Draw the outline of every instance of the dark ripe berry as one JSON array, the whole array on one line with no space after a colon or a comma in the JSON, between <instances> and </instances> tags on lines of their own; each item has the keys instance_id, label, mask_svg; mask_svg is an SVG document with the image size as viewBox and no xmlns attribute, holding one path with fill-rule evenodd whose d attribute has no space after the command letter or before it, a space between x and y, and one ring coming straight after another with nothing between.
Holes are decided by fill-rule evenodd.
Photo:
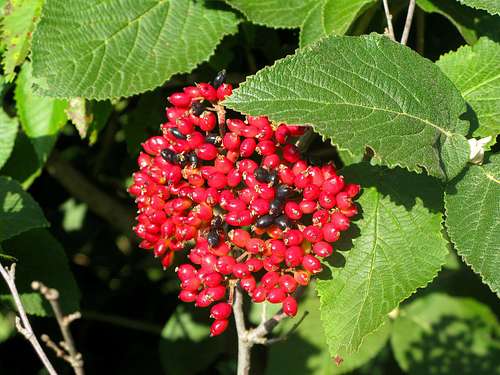
<instances>
[{"instance_id":1,"label":"dark ripe berry","mask_svg":"<svg viewBox=\"0 0 500 375\"><path fill-rule=\"evenodd\" d=\"M167 148L166 148L162 150L161 151L161 155L163 159L167 161L172 163L175 153L171 150Z\"/></svg>"},{"instance_id":2,"label":"dark ripe berry","mask_svg":"<svg viewBox=\"0 0 500 375\"><path fill-rule=\"evenodd\" d=\"M283 215L276 217L274 220L274 224L278 226L279 228L283 230L287 229L291 227L291 223L288 217L284 215Z\"/></svg>"},{"instance_id":3,"label":"dark ripe berry","mask_svg":"<svg viewBox=\"0 0 500 375\"><path fill-rule=\"evenodd\" d=\"M210 328L210 336L212 337L217 336L223 333L227 328L229 324L229 321L227 320L215 320L212 324Z\"/></svg>"},{"instance_id":4,"label":"dark ripe berry","mask_svg":"<svg viewBox=\"0 0 500 375\"><path fill-rule=\"evenodd\" d=\"M338 240L340 236L340 232L339 231L333 223L327 223L322 227L323 233L323 237L325 241L330 242L334 242Z\"/></svg>"},{"instance_id":5,"label":"dark ripe berry","mask_svg":"<svg viewBox=\"0 0 500 375\"><path fill-rule=\"evenodd\" d=\"M280 287L269 290L267 294L267 301L274 304L283 302L283 301L286 297L286 292L281 288Z\"/></svg>"},{"instance_id":6,"label":"dark ripe berry","mask_svg":"<svg viewBox=\"0 0 500 375\"><path fill-rule=\"evenodd\" d=\"M279 185L276 189L276 198L280 200L284 200L288 198L292 195L292 188L288 186L284 185Z\"/></svg>"},{"instance_id":7,"label":"dark ripe berry","mask_svg":"<svg viewBox=\"0 0 500 375\"><path fill-rule=\"evenodd\" d=\"M232 312L232 307L229 303L225 302L219 302L211 307L210 313L210 317L217 320L225 319L229 318Z\"/></svg>"},{"instance_id":8,"label":"dark ripe berry","mask_svg":"<svg viewBox=\"0 0 500 375\"><path fill-rule=\"evenodd\" d=\"M339 212L335 212L330 216L330 221L335 228L339 231L344 231L348 229L350 225L350 221L348 217Z\"/></svg>"},{"instance_id":9,"label":"dark ripe berry","mask_svg":"<svg viewBox=\"0 0 500 375\"><path fill-rule=\"evenodd\" d=\"M288 316L293 317L297 314L298 308L297 302L294 297L290 296L288 296L283 300L282 305L282 309L284 313Z\"/></svg>"},{"instance_id":10,"label":"dark ripe berry","mask_svg":"<svg viewBox=\"0 0 500 375\"><path fill-rule=\"evenodd\" d=\"M200 116L204 111L205 109L205 105L203 105L203 103L199 101L194 101L191 106L192 113L196 116Z\"/></svg>"},{"instance_id":11,"label":"dark ripe berry","mask_svg":"<svg viewBox=\"0 0 500 375\"><path fill-rule=\"evenodd\" d=\"M214 230L218 230L222 229L222 226L224 222L222 217L220 216L215 216L211 223L212 227Z\"/></svg>"},{"instance_id":12,"label":"dark ripe berry","mask_svg":"<svg viewBox=\"0 0 500 375\"><path fill-rule=\"evenodd\" d=\"M266 183L270 181L269 180L270 176L269 171L262 167L259 167L254 171L254 175L257 180L257 181Z\"/></svg>"},{"instance_id":13,"label":"dark ripe berry","mask_svg":"<svg viewBox=\"0 0 500 375\"><path fill-rule=\"evenodd\" d=\"M255 222L255 226L259 228L266 228L273 224L274 221L274 217L270 215L266 215L258 218Z\"/></svg>"},{"instance_id":14,"label":"dark ripe berry","mask_svg":"<svg viewBox=\"0 0 500 375\"><path fill-rule=\"evenodd\" d=\"M217 89L220 86L225 82L226 78L226 70L224 69L220 71L219 71L215 77L213 81L213 87Z\"/></svg>"},{"instance_id":15,"label":"dark ripe berry","mask_svg":"<svg viewBox=\"0 0 500 375\"><path fill-rule=\"evenodd\" d=\"M187 156L188 163L194 168L196 168L198 165L198 158L196 154L194 153L189 153Z\"/></svg>"},{"instance_id":16,"label":"dark ripe berry","mask_svg":"<svg viewBox=\"0 0 500 375\"><path fill-rule=\"evenodd\" d=\"M255 302L259 303L265 301L267 296L267 289L261 286L259 286L255 288L252 293L252 300Z\"/></svg>"},{"instance_id":17,"label":"dark ripe berry","mask_svg":"<svg viewBox=\"0 0 500 375\"><path fill-rule=\"evenodd\" d=\"M290 275L285 274L280 277L279 283L280 287L284 289L287 293L292 293L296 290L297 286L297 283L295 279Z\"/></svg>"},{"instance_id":18,"label":"dark ripe berry","mask_svg":"<svg viewBox=\"0 0 500 375\"><path fill-rule=\"evenodd\" d=\"M333 247L328 243L324 241L319 241L321 242L314 243L312 249L314 253L315 254L320 257L327 257L331 255L333 251Z\"/></svg>"},{"instance_id":19,"label":"dark ripe berry","mask_svg":"<svg viewBox=\"0 0 500 375\"><path fill-rule=\"evenodd\" d=\"M302 262L304 255L304 250L299 246L291 246L286 250L285 255L285 262L288 267L295 267L299 266Z\"/></svg>"},{"instance_id":20,"label":"dark ripe berry","mask_svg":"<svg viewBox=\"0 0 500 375\"><path fill-rule=\"evenodd\" d=\"M177 138L186 140L185 139L187 138L186 135L182 134L179 129L174 127L175 128L169 128L169 132Z\"/></svg>"},{"instance_id":21,"label":"dark ripe berry","mask_svg":"<svg viewBox=\"0 0 500 375\"><path fill-rule=\"evenodd\" d=\"M279 181L279 179L277 171L274 170L269 173L269 177L268 182L272 185L276 185Z\"/></svg>"},{"instance_id":22,"label":"dark ripe berry","mask_svg":"<svg viewBox=\"0 0 500 375\"><path fill-rule=\"evenodd\" d=\"M219 244L220 236L219 238L219 234L216 230L212 230L208 232L207 239L208 243L211 247L215 247Z\"/></svg>"},{"instance_id":23,"label":"dark ripe berry","mask_svg":"<svg viewBox=\"0 0 500 375\"><path fill-rule=\"evenodd\" d=\"M272 271L269 271L263 275L261 279L261 286L267 289L270 289L275 287L278 283L280 279L280 275L276 272Z\"/></svg>"},{"instance_id":24,"label":"dark ripe berry","mask_svg":"<svg viewBox=\"0 0 500 375\"><path fill-rule=\"evenodd\" d=\"M313 274L321 272L322 268L320 261L314 256L309 254L308 254L303 257L302 264L305 270L310 272Z\"/></svg>"},{"instance_id":25,"label":"dark ripe berry","mask_svg":"<svg viewBox=\"0 0 500 375\"><path fill-rule=\"evenodd\" d=\"M175 154L173 158L173 163L178 164L182 167L184 167L187 163L187 159L185 155L178 153L179 154Z\"/></svg>"},{"instance_id":26,"label":"dark ripe berry","mask_svg":"<svg viewBox=\"0 0 500 375\"><path fill-rule=\"evenodd\" d=\"M219 135L215 133L208 133L205 138L205 141L208 143L215 145L220 145L221 141L221 139Z\"/></svg>"},{"instance_id":27,"label":"dark ripe berry","mask_svg":"<svg viewBox=\"0 0 500 375\"><path fill-rule=\"evenodd\" d=\"M249 276L240 280L240 284L244 291L245 290L249 294L253 292L256 287L256 282L254 277L253 276Z\"/></svg>"},{"instance_id":28,"label":"dark ripe berry","mask_svg":"<svg viewBox=\"0 0 500 375\"><path fill-rule=\"evenodd\" d=\"M284 202L282 200L276 199L270 203L269 210L270 215L275 216L281 215L283 211L284 206Z\"/></svg>"},{"instance_id":29,"label":"dark ripe berry","mask_svg":"<svg viewBox=\"0 0 500 375\"><path fill-rule=\"evenodd\" d=\"M179 279L182 281L195 277L197 273L195 267L189 264L182 264L176 268L176 271Z\"/></svg>"},{"instance_id":30,"label":"dark ripe berry","mask_svg":"<svg viewBox=\"0 0 500 375\"><path fill-rule=\"evenodd\" d=\"M179 294L179 299L184 302L188 303L196 301L197 297L198 294L196 292L185 290L181 290Z\"/></svg>"}]
</instances>

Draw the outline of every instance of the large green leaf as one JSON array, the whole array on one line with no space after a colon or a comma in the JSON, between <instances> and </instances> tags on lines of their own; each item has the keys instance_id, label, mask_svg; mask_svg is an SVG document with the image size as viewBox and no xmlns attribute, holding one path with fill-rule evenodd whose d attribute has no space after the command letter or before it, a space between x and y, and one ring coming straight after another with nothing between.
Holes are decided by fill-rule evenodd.
<instances>
[{"instance_id":1,"label":"large green leaf","mask_svg":"<svg viewBox=\"0 0 500 375\"><path fill-rule=\"evenodd\" d=\"M32 87L33 84L31 63L23 65L16 83L15 97L18 115L23 129L29 138L33 145L41 165L46 161L56 141L59 130L63 127L67 120L65 112L67 105L67 101L40 96L34 93Z\"/></svg>"},{"instance_id":2,"label":"large green leaf","mask_svg":"<svg viewBox=\"0 0 500 375\"><path fill-rule=\"evenodd\" d=\"M406 373L422 375L434 374L487 375L500 373L500 327L493 312L487 306L468 298L456 298L436 293L418 299L403 308L393 327L392 342L392 349L399 364Z\"/></svg>"},{"instance_id":3,"label":"large green leaf","mask_svg":"<svg viewBox=\"0 0 500 375\"><path fill-rule=\"evenodd\" d=\"M41 11L44 0L8 0L4 9L4 16L1 23L2 31L2 43L6 46L6 50L3 55L3 59L4 73L8 81L12 81L15 76L14 69L24 61L30 50L32 33Z\"/></svg>"},{"instance_id":4,"label":"large green leaf","mask_svg":"<svg viewBox=\"0 0 500 375\"><path fill-rule=\"evenodd\" d=\"M34 34L32 51L33 73L41 92L51 96L64 97L80 97L101 99L132 95L149 90L160 85L176 73L189 72L201 62L208 59L223 36L237 31L238 17L232 12L224 9L219 5L203 1L173 0L112 0L108 1L90 0L83 2L79 0L46 0L41 19Z\"/></svg>"},{"instance_id":5,"label":"large green leaf","mask_svg":"<svg viewBox=\"0 0 500 375\"><path fill-rule=\"evenodd\" d=\"M162 331L162 337L159 348L160 352L160 358L165 371L169 374L175 375L196 374L205 369L215 360L218 355L225 352L227 348L225 348L228 334L212 338L210 336L210 326L207 317L206 311L195 311L190 307L186 305L179 305L170 318ZM192 360L194 352L196 356L196 360Z\"/></svg>"},{"instance_id":6,"label":"large green leaf","mask_svg":"<svg viewBox=\"0 0 500 375\"><path fill-rule=\"evenodd\" d=\"M500 296L500 206L499 202L500 192L500 155L495 155L490 158L490 162L482 166L471 166L466 172L464 176L453 185L448 186L445 194L446 220L449 235L458 252L471 267L474 271L479 273L486 284Z\"/></svg>"},{"instance_id":7,"label":"large green leaf","mask_svg":"<svg viewBox=\"0 0 500 375\"><path fill-rule=\"evenodd\" d=\"M323 0L322 2L318 2L315 8L309 14L307 18L302 25L301 30L300 43L301 47L312 43L329 34L342 35L346 33L353 22L366 8L375 2L375 0Z\"/></svg>"},{"instance_id":8,"label":"large green leaf","mask_svg":"<svg viewBox=\"0 0 500 375\"><path fill-rule=\"evenodd\" d=\"M462 3L473 8L485 10L492 14L500 15L500 2L497 0L458 0Z\"/></svg>"},{"instance_id":9,"label":"large green leaf","mask_svg":"<svg viewBox=\"0 0 500 375\"><path fill-rule=\"evenodd\" d=\"M362 154L367 146L374 152L374 161L393 167L399 165L413 171L421 172L423 167L429 174L443 178L450 178L458 174L468 160L469 147L464 136L469 126L458 118L466 109L464 100L453 84L440 70L437 66L408 48L379 35L360 37L329 37L311 47L299 51L294 55L278 61L274 66L262 70L241 85L226 102L229 107L245 113L268 115L271 119L292 124L310 124L323 136L354 154Z\"/></svg>"},{"instance_id":10,"label":"large green leaf","mask_svg":"<svg viewBox=\"0 0 500 375\"><path fill-rule=\"evenodd\" d=\"M18 132L12 152L10 157L0 171L0 175L6 175L18 181L25 190L33 183L36 178L40 176L43 166L36 153L33 145L27 136L24 132Z\"/></svg>"},{"instance_id":11,"label":"large green leaf","mask_svg":"<svg viewBox=\"0 0 500 375\"><path fill-rule=\"evenodd\" d=\"M494 139L500 131L500 44L494 42L486 38L481 38L475 45L462 47L455 52L449 53L441 57L437 63L441 69L455 84L474 111L477 117L479 124L478 128L474 130L473 136L482 137L492 136Z\"/></svg>"},{"instance_id":12,"label":"large green leaf","mask_svg":"<svg viewBox=\"0 0 500 375\"><path fill-rule=\"evenodd\" d=\"M299 27L302 23L310 10L318 0L224 0L230 5L245 15L251 22L272 27L277 27L290 28Z\"/></svg>"},{"instance_id":13,"label":"large green leaf","mask_svg":"<svg viewBox=\"0 0 500 375\"><path fill-rule=\"evenodd\" d=\"M310 287L306 295L301 297L299 303L299 315L293 319L287 319L277 327L276 334L283 335L288 333L301 317L302 312L308 311L308 315L285 341L272 345L269 350L266 374L303 374L326 375L339 374L351 371L361 366L375 356L388 340L392 325L388 322L373 333L367 336L358 352L350 356L344 358L341 364L337 365L328 350L322 327L318 324L320 320L319 299Z\"/></svg>"},{"instance_id":14,"label":"large green leaf","mask_svg":"<svg viewBox=\"0 0 500 375\"><path fill-rule=\"evenodd\" d=\"M487 36L496 41L500 41L500 17L493 16L484 11L474 9L460 4L455 0L417 0L418 6L426 12L439 14L449 19L458 30L468 44L474 44L481 36Z\"/></svg>"},{"instance_id":15,"label":"large green leaf","mask_svg":"<svg viewBox=\"0 0 500 375\"><path fill-rule=\"evenodd\" d=\"M18 130L18 122L16 118L12 118L7 115L3 109L0 109L0 169L9 158L14 147L16 137Z\"/></svg>"},{"instance_id":16,"label":"large green leaf","mask_svg":"<svg viewBox=\"0 0 500 375\"><path fill-rule=\"evenodd\" d=\"M6 241L2 243L2 251L6 254L16 258L16 285L27 313L43 316L52 315L51 309L45 298L31 288L31 281L40 281L49 287L57 289L60 294L60 303L64 313L70 313L79 309L80 293L75 280L70 270L67 258L61 245L46 229L34 229ZM12 300L3 284L0 288L0 300Z\"/></svg>"},{"instance_id":17,"label":"large green leaf","mask_svg":"<svg viewBox=\"0 0 500 375\"><path fill-rule=\"evenodd\" d=\"M24 191L18 182L6 177L0 176L0 242L33 228L48 226L48 223L44 216L42 211L38 205L29 194Z\"/></svg>"},{"instance_id":18,"label":"large green leaf","mask_svg":"<svg viewBox=\"0 0 500 375\"><path fill-rule=\"evenodd\" d=\"M344 243L337 244L339 251L335 256L345 259L345 265L340 267L341 261L334 262L338 265L331 268L331 278L318 281L317 289L321 300L321 317L331 355L345 355L356 352L367 336L378 329L385 320L388 313L419 288L424 286L435 277L441 267L445 263L448 252L445 239L441 236L441 221L442 189L436 179L427 176L410 173L398 168L392 170L382 167L373 167L365 163L346 167L343 171L347 181L362 184L363 192L359 200L362 216L351 230ZM353 237L352 245L346 240Z\"/></svg>"}]
</instances>

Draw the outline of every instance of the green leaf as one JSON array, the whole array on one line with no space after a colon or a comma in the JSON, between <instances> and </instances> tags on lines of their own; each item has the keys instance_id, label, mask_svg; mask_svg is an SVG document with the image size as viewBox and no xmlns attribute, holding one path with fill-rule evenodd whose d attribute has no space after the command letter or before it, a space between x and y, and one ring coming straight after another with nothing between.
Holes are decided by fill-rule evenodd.
<instances>
[{"instance_id":1,"label":"green leaf","mask_svg":"<svg viewBox=\"0 0 500 375\"><path fill-rule=\"evenodd\" d=\"M40 96L34 93L32 87L33 84L31 64L27 63L22 66L22 68L16 82L15 96L17 111L22 127L32 143L39 160L41 164L45 163L56 141L59 130L63 127L67 120L65 112L67 105L67 101Z\"/></svg>"},{"instance_id":2,"label":"green leaf","mask_svg":"<svg viewBox=\"0 0 500 375\"><path fill-rule=\"evenodd\" d=\"M351 25L362 13L369 6L374 3L374 0L324 0L322 3L318 2L317 6L310 12L307 18L302 25L301 30L300 43L301 47L308 45L320 39L325 36L333 34L338 35L342 35L346 33Z\"/></svg>"},{"instance_id":3,"label":"green leaf","mask_svg":"<svg viewBox=\"0 0 500 375\"><path fill-rule=\"evenodd\" d=\"M15 142L14 148L9 159L0 171L0 174L9 176L18 181L22 186L26 190L42 172L42 165L38 158L33 145L24 132L18 132Z\"/></svg>"},{"instance_id":4,"label":"green leaf","mask_svg":"<svg viewBox=\"0 0 500 375\"><path fill-rule=\"evenodd\" d=\"M458 0L463 4L472 7L472 8L485 10L491 14L493 14L500 15L500 2L497 0Z\"/></svg>"},{"instance_id":5,"label":"green leaf","mask_svg":"<svg viewBox=\"0 0 500 375\"><path fill-rule=\"evenodd\" d=\"M500 332L500 327L493 312L485 305L469 298L457 298L448 296L444 294L435 293L417 299L402 309L400 315L394 323L391 340L392 348L398 363L405 372L411 374L431 374L489 375L499 373L500 369L500 343L498 339Z\"/></svg>"},{"instance_id":6,"label":"green leaf","mask_svg":"<svg viewBox=\"0 0 500 375\"><path fill-rule=\"evenodd\" d=\"M88 131L89 135L89 142L92 146L97 141L99 132L104 128L107 123L110 116L113 110L113 105L108 101L90 101L89 104L89 109L92 114L92 122L90 123Z\"/></svg>"},{"instance_id":7,"label":"green leaf","mask_svg":"<svg viewBox=\"0 0 500 375\"><path fill-rule=\"evenodd\" d=\"M455 0L417 0L417 5L424 11L428 13L436 13L448 18L451 23L456 27L467 43L473 44L482 36L486 36L496 41L500 41L500 18L489 14L485 11L477 10L461 5Z\"/></svg>"},{"instance_id":8,"label":"green leaf","mask_svg":"<svg viewBox=\"0 0 500 375\"><path fill-rule=\"evenodd\" d=\"M70 269L66 255L60 243L45 229L35 229L3 242L2 247L4 252L18 259L16 266L16 285L27 313L43 316L52 315L52 311L46 299L31 288L31 281L41 281L47 286L58 290L60 294L60 304L64 313L70 313L79 309L80 292ZM0 300L11 300L11 296L3 285L0 288Z\"/></svg>"},{"instance_id":9,"label":"green leaf","mask_svg":"<svg viewBox=\"0 0 500 375\"><path fill-rule=\"evenodd\" d=\"M331 278L318 281L317 289L321 299L321 317L331 355L344 355L356 352L367 335L378 329L385 320L388 313L419 288L423 287L434 278L445 261L448 253L445 240L441 234L441 220L442 190L437 180L427 176L410 173L398 168L391 170L381 167L374 167L364 163L343 168L342 173L347 181L361 184L363 192L358 201L362 211L362 216L344 236L344 242L337 243L337 267L331 267ZM338 266L344 258L346 264L342 267ZM353 236L352 245L348 242Z\"/></svg>"},{"instance_id":10,"label":"green leaf","mask_svg":"<svg viewBox=\"0 0 500 375\"><path fill-rule=\"evenodd\" d=\"M156 88L176 73L189 72L202 62L208 60L218 43L225 35L235 33L239 21L236 15L220 6L201 1L173 0L147 0L131 2L127 0L88 0L83 3L79 0L46 0L41 19L34 34L32 51L33 69L40 92L50 96L63 97L79 97L101 99L132 95Z\"/></svg>"},{"instance_id":11,"label":"green leaf","mask_svg":"<svg viewBox=\"0 0 500 375\"><path fill-rule=\"evenodd\" d=\"M465 102L455 87L437 66L411 50L382 36L372 35L361 37L329 37L311 47L299 51L294 55L281 60L271 67L263 69L240 86L226 102L226 106L244 113L267 115L273 120L296 124L310 124L322 135L353 154L363 154L367 146L374 152L373 161L390 166L402 166L412 171L421 172L423 167L429 174L443 178L451 178L459 173L468 160L469 146L464 136L469 126L458 118L466 110Z\"/></svg>"},{"instance_id":12,"label":"green leaf","mask_svg":"<svg viewBox=\"0 0 500 375\"><path fill-rule=\"evenodd\" d=\"M13 316L10 315L12 314L4 314L0 312L0 343L4 342L5 341L15 333L15 328Z\"/></svg>"},{"instance_id":13,"label":"green leaf","mask_svg":"<svg viewBox=\"0 0 500 375\"><path fill-rule=\"evenodd\" d=\"M455 52L451 52L441 57L437 63L441 69L455 84L462 94L464 98L472 108L477 116L479 127L474 130L473 136L478 137L483 137L492 136L494 139L500 132L500 44L493 42L486 38L481 38L475 45L462 47Z\"/></svg>"},{"instance_id":14,"label":"green leaf","mask_svg":"<svg viewBox=\"0 0 500 375\"><path fill-rule=\"evenodd\" d=\"M31 196L23 190L19 183L7 177L0 176L0 242L26 231L33 228L44 227L49 225L45 218L41 209Z\"/></svg>"},{"instance_id":15,"label":"green leaf","mask_svg":"<svg viewBox=\"0 0 500 375\"><path fill-rule=\"evenodd\" d=\"M0 169L4 165L9 158L14 147L15 141L17 135L18 129L18 122L16 118L12 118L7 115L3 109L0 109Z\"/></svg>"},{"instance_id":16,"label":"green leaf","mask_svg":"<svg viewBox=\"0 0 500 375\"><path fill-rule=\"evenodd\" d=\"M169 319L162 332L159 350L160 350L160 357L163 367L168 374L176 375L195 374L207 368L218 356L226 351L225 344L226 337L224 335L210 338L210 328L206 312L195 311L187 305L180 304ZM196 353L196 360L193 360L193 353Z\"/></svg>"},{"instance_id":17,"label":"green leaf","mask_svg":"<svg viewBox=\"0 0 500 375\"><path fill-rule=\"evenodd\" d=\"M87 208L88 208L86 203L78 203L74 198L70 198L62 204L59 208L63 215L62 221L62 225L63 229L67 232L81 230L84 221L87 213Z\"/></svg>"},{"instance_id":18,"label":"green leaf","mask_svg":"<svg viewBox=\"0 0 500 375\"><path fill-rule=\"evenodd\" d=\"M391 326L389 322L381 326L378 330L366 337L358 353L345 357L339 367L335 364L334 360L330 355L326 343L326 339L322 328L318 323L320 319L319 300L310 287L306 295L301 297L299 303L299 313L297 317L283 321L277 328L276 335L283 335L288 333L301 317L301 313L307 311L308 315L285 341L269 346L268 363L265 374L308 374L323 375L339 374L351 371L361 366L375 356L388 340L390 334Z\"/></svg>"},{"instance_id":19,"label":"green leaf","mask_svg":"<svg viewBox=\"0 0 500 375\"><path fill-rule=\"evenodd\" d=\"M87 135L88 129L92 121L92 114L88 113L86 99L79 97L69 99L68 103L68 107L66 110L66 114L77 130L81 138L84 139Z\"/></svg>"},{"instance_id":20,"label":"green leaf","mask_svg":"<svg viewBox=\"0 0 500 375\"><path fill-rule=\"evenodd\" d=\"M41 11L44 0L9 0L5 5L4 12L4 16L1 23L2 33L2 42L7 48L3 56L2 62L4 69L4 73L7 81L12 81L15 76L14 70L17 66L22 64L30 50L32 33Z\"/></svg>"},{"instance_id":21,"label":"green leaf","mask_svg":"<svg viewBox=\"0 0 500 375\"><path fill-rule=\"evenodd\" d=\"M244 14L247 19L256 24L280 28L294 28L300 26L310 10L318 0L226 0L224 1Z\"/></svg>"},{"instance_id":22,"label":"green leaf","mask_svg":"<svg viewBox=\"0 0 500 375\"><path fill-rule=\"evenodd\" d=\"M490 158L490 162L482 166L472 166L466 171L465 175L454 184L447 187L445 198L446 216L447 214L446 224L450 237L458 252L471 267L474 271L479 273L486 284L500 297L500 254L499 250L500 238L500 207L499 203L500 191L500 155L495 155Z\"/></svg>"}]
</instances>

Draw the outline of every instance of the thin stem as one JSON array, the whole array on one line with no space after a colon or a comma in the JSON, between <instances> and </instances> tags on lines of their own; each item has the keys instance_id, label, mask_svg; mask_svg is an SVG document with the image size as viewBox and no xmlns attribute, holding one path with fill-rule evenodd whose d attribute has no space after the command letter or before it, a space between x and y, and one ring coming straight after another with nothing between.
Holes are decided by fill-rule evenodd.
<instances>
[{"instance_id":1,"label":"thin stem","mask_svg":"<svg viewBox=\"0 0 500 375\"><path fill-rule=\"evenodd\" d=\"M406 45L409 35L411 27L413 17L415 10L415 5L416 1L414 0L410 0L409 3L408 10L407 14L404 28L401 40L401 45Z\"/></svg>"},{"instance_id":2,"label":"thin stem","mask_svg":"<svg viewBox=\"0 0 500 375\"><path fill-rule=\"evenodd\" d=\"M388 2L388 0L383 0L383 4L386 18L387 20L388 36L394 41L396 40L393 27L392 20L392 16L390 13Z\"/></svg>"},{"instance_id":3,"label":"thin stem","mask_svg":"<svg viewBox=\"0 0 500 375\"><path fill-rule=\"evenodd\" d=\"M254 342L248 341L247 337L248 333L245 326L243 306L243 296L239 287L235 287L235 296L233 306L233 310L236 326L238 338L238 356L237 375L248 375L250 371L251 348Z\"/></svg>"},{"instance_id":4,"label":"thin stem","mask_svg":"<svg viewBox=\"0 0 500 375\"><path fill-rule=\"evenodd\" d=\"M16 326L19 332L29 341L46 369L50 375L58 375L45 353L35 335L28 319L15 284L15 262L12 265L9 271L0 263L0 272L6 283L10 291L19 314L19 317L16 317Z\"/></svg>"},{"instance_id":5,"label":"thin stem","mask_svg":"<svg viewBox=\"0 0 500 375\"><path fill-rule=\"evenodd\" d=\"M44 284L38 281L34 281L31 287L35 290L39 290L41 294L45 297L50 304L52 308L61 332L63 337L64 347L67 351L69 355L65 358L73 368L76 375L84 375L83 361L82 356L77 350L71 333L69 327L70 323L82 315L78 313L66 316L63 313L59 303L59 292L55 289L46 287Z\"/></svg>"}]
</instances>

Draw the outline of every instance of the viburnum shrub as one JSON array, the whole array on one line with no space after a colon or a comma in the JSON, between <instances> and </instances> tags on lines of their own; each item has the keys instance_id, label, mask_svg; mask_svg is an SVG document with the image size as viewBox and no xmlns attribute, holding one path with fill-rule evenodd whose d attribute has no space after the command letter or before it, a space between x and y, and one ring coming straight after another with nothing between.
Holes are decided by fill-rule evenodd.
<instances>
[{"instance_id":1,"label":"viburnum shrub","mask_svg":"<svg viewBox=\"0 0 500 375\"><path fill-rule=\"evenodd\" d=\"M248 293L254 303L268 302L282 305L283 313L292 317L297 314L298 306L294 294L299 286L307 286L312 276L322 271L321 260L330 256L334 250L334 245L359 210L353 200L361 190L359 185L345 181L331 162L320 166L310 162L297 145L301 138L311 128L270 122L266 116L246 116L232 111L227 113L222 101L233 93L231 84L224 83L225 72L221 71L212 83L199 83L169 96L170 107L166 109L166 121L160 126L161 134L146 140L137 161L140 170L133 174L134 183L128 189L136 199L138 216L134 231L142 240L139 247L151 250L165 268L172 264L176 256L188 261L175 268L182 287L178 298L202 308L211 307L210 315L214 320L210 330L212 337L226 331L232 310L234 288L239 287Z\"/></svg>"}]
</instances>

